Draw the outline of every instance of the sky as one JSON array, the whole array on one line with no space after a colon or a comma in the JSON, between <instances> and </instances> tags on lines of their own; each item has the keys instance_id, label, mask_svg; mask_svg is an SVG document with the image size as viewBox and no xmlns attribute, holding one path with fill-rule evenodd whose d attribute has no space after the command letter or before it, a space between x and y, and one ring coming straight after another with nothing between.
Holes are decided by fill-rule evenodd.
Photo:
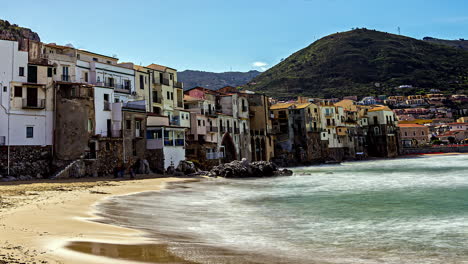
<instances>
[{"instance_id":1,"label":"sky","mask_svg":"<svg viewBox=\"0 0 468 264\"><path fill-rule=\"evenodd\" d=\"M131 61L139 65L160 64L181 70L187 69L218 72L233 71L266 70L298 50L329 34L350 30L357 27L395 33L401 28L401 34L420 39L426 36L448 39L468 38L468 0L237 0L233 1L217 0L82 0L78 1L32 0L13 1L9 0L0 0L0 18L31 29L39 34L43 42L60 44L64 45L70 43L75 47L106 55L117 55L121 62Z\"/></svg>"}]
</instances>

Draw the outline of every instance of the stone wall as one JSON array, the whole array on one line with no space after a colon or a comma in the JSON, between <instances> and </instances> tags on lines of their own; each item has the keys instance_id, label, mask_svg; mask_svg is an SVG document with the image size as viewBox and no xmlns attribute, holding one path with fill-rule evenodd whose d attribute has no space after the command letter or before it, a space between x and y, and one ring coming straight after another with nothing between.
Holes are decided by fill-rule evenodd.
<instances>
[{"instance_id":1,"label":"stone wall","mask_svg":"<svg viewBox=\"0 0 468 264\"><path fill-rule=\"evenodd\" d=\"M164 158L163 149L153 149L149 150L147 149L145 153L146 157L146 159L148 162L152 171L158 173L163 173L164 171Z\"/></svg>"},{"instance_id":2,"label":"stone wall","mask_svg":"<svg viewBox=\"0 0 468 264\"><path fill-rule=\"evenodd\" d=\"M401 150L401 154L403 155L427 153L468 153L468 146L462 146L458 147L436 147L416 148L402 148Z\"/></svg>"},{"instance_id":3,"label":"stone wall","mask_svg":"<svg viewBox=\"0 0 468 264\"><path fill-rule=\"evenodd\" d=\"M51 146L42 147L40 146L10 146L10 176L23 180L34 178L46 178L50 177L52 173L51 169L52 151ZM3 177L7 177L8 155L8 147L2 146L0 149L0 173Z\"/></svg>"}]
</instances>

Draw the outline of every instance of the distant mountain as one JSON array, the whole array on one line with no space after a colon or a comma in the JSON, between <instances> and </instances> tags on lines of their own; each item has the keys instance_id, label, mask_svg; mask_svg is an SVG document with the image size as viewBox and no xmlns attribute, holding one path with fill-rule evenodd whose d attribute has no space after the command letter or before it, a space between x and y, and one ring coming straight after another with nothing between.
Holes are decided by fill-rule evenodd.
<instances>
[{"instance_id":1,"label":"distant mountain","mask_svg":"<svg viewBox=\"0 0 468 264\"><path fill-rule=\"evenodd\" d=\"M9 21L3 20L0 19L0 39L7 40L18 41L22 41L23 39L27 39L36 41L40 41L40 39L39 35L35 32L28 28L19 27L19 26L15 24L11 24Z\"/></svg>"},{"instance_id":2,"label":"distant mountain","mask_svg":"<svg viewBox=\"0 0 468 264\"><path fill-rule=\"evenodd\" d=\"M430 37L426 37L422 40L429 42L439 44L441 44L457 48L461 49L466 50L468 51L468 40L463 39L455 40L449 40L439 39Z\"/></svg>"},{"instance_id":3,"label":"distant mountain","mask_svg":"<svg viewBox=\"0 0 468 264\"><path fill-rule=\"evenodd\" d=\"M288 98L300 95L315 97L339 97L353 95L361 96L385 94L429 92L430 88L437 88L446 92L454 92L458 90L468 90L468 52L466 51L411 38L367 29L359 29L351 31L333 34L320 39L309 46L293 54L285 60L253 79L250 84L243 88L261 92L271 96ZM415 88L402 90L394 88L402 85Z\"/></svg>"},{"instance_id":4,"label":"distant mountain","mask_svg":"<svg viewBox=\"0 0 468 264\"><path fill-rule=\"evenodd\" d=\"M199 86L214 90L227 86L231 86L235 87L240 86L246 84L261 73L261 72L254 70L247 72L227 72L219 73L199 71L189 70L178 72L178 80L184 82L184 90Z\"/></svg>"}]
</instances>

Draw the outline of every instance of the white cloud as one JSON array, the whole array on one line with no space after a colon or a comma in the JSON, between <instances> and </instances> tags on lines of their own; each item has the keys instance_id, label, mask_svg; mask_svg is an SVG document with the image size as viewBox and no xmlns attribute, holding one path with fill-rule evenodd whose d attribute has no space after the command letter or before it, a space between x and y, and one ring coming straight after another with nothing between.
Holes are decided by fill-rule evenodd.
<instances>
[{"instance_id":1,"label":"white cloud","mask_svg":"<svg viewBox=\"0 0 468 264\"><path fill-rule=\"evenodd\" d=\"M261 67L263 68L268 65L267 63L263 62L255 62L251 64L253 65L251 66L256 67Z\"/></svg>"}]
</instances>

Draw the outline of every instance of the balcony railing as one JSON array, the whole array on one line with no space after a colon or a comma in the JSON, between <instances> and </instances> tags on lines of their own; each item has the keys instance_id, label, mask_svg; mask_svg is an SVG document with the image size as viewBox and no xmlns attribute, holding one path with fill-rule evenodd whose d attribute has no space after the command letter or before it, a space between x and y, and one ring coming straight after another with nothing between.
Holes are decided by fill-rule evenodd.
<instances>
[{"instance_id":1,"label":"balcony railing","mask_svg":"<svg viewBox=\"0 0 468 264\"><path fill-rule=\"evenodd\" d=\"M240 129L238 128L234 128L234 133L236 134L240 134Z\"/></svg>"},{"instance_id":2,"label":"balcony railing","mask_svg":"<svg viewBox=\"0 0 468 264\"><path fill-rule=\"evenodd\" d=\"M106 111L110 111L111 110L110 106L110 102L106 101L104 101L104 109L102 110Z\"/></svg>"},{"instance_id":3,"label":"balcony railing","mask_svg":"<svg viewBox=\"0 0 468 264\"><path fill-rule=\"evenodd\" d=\"M27 98L23 98L22 103L22 108L25 109L44 109L45 107L45 99L28 100Z\"/></svg>"},{"instance_id":4,"label":"balcony railing","mask_svg":"<svg viewBox=\"0 0 468 264\"><path fill-rule=\"evenodd\" d=\"M169 85L170 83L169 79L165 78L164 77L161 81L161 83L165 85Z\"/></svg>"},{"instance_id":5,"label":"balcony railing","mask_svg":"<svg viewBox=\"0 0 468 264\"><path fill-rule=\"evenodd\" d=\"M185 145L184 140L185 139L175 139L175 146L184 146Z\"/></svg>"},{"instance_id":6,"label":"balcony railing","mask_svg":"<svg viewBox=\"0 0 468 264\"><path fill-rule=\"evenodd\" d=\"M61 81L66 82L71 82L71 76L69 75L61 75Z\"/></svg>"},{"instance_id":7,"label":"balcony railing","mask_svg":"<svg viewBox=\"0 0 468 264\"><path fill-rule=\"evenodd\" d=\"M130 85L120 84L115 85L114 83L114 87L113 85L115 91L117 92L126 93L130 93L131 91L131 87Z\"/></svg>"},{"instance_id":8,"label":"balcony railing","mask_svg":"<svg viewBox=\"0 0 468 264\"><path fill-rule=\"evenodd\" d=\"M224 157L224 153L222 152L210 152L206 153L206 159L210 160L222 158Z\"/></svg>"},{"instance_id":9,"label":"balcony railing","mask_svg":"<svg viewBox=\"0 0 468 264\"><path fill-rule=\"evenodd\" d=\"M227 132L231 133L232 135L232 129L233 128L229 127L227 128Z\"/></svg>"},{"instance_id":10,"label":"balcony railing","mask_svg":"<svg viewBox=\"0 0 468 264\"><path fill-rule=\"evenodd\" d=\"M111 132L110 137L117 138L121 138L122 136L122 130L111 130Z\"/></svg>"},{"instance_id":11,"label":"balcony railing","mask_svg":"<svg viewBox=\"0 0 468 264\"><path fill-rule=\"evenodd\" d=\"M208 127L208 132L214 133L218 132L218 127L217 127L212 126Z\"/></svg>"},{"instance_id":12,"label":"balcony railing","mask_svg":"<svg viewBox=\"0 0 468 264\"><path fill-rule=\"evenodd\" d=\"M183 88L183 83L181 82L176 81L175 83L174 81L174 87L177 88Z\"/></svg>"},{"instance_id":13,"label":"balcony railing","mask_svg":"<svg viewBox=\"0 0 468 264\"><path fill-rule=\"evenodd\" d=\"M180 126L180 119L178 118L172 118L174 119L170 119L170 125L176 126Z\"/></svg>"}]
</instances>

